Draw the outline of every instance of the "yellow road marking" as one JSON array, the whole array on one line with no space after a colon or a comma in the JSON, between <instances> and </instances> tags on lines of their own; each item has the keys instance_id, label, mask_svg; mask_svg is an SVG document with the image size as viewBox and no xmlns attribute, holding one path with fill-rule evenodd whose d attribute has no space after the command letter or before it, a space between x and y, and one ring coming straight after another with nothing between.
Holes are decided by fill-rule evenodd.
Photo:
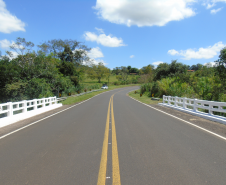
<instances>
[{"instance_id":1,"label":"yellow road marking","mask_svg":"<svg viewBox=\"0 0 226 185\"><path fill-rule=\"evenodd\" d=\"M121 185L120 176L119 162L118 155L117 143L116 134L115 124L114 115L113 104L113 100L114 94L112 97L111 106L111 110L112 126L112 185Z\"/></svg>"},{"instance_id":2,"label":"yellow road marking","mask_svg":"<svg viewBox=\"0 0 226 185\"><path fill-rule=\"evenodd\" d=\"M112 98L111 96L109 103L107 116L105 132L103 144L101 159L100 167L99 169L98 180L97 185L105 185L106 178L107 162L108 143L109 131L109 127L110 111L110 106L112 99Z\"/></svg>"},{"instance_id":3,"label":"yellow road marking","mask_svg":"<svg viewBox=\"0 0 226 185\"><path fill-rule=\"evenodd\" d=\"M106 124L102 152L100 166L99 170L98 179L97 185L105 185L106 180L107 162L108 145L109 129L110 112L111 110L112 129L112 184L115 185L121 185L120 176L119 164L118 153L117 144L116 133L114 115L113 104L113 100L114 94L113 94L110 99L108 109Z\"/></svg>"}]
</instances>

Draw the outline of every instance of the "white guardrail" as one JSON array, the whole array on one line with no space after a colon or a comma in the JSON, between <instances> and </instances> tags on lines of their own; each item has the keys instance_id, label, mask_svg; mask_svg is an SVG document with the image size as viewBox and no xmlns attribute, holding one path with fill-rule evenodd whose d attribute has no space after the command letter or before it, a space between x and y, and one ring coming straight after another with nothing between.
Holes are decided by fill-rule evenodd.
<instances>
[{"instance_id":1,"label":"white guardrail","mask_svg":"<svg viewBox=\"0 0 226 185\"><path fill-rule=\"evenodd\" d=\"M34 116L42 113L59 107L63 105L59 102L67 99L69 97L64 97L58 98L54 97L44 98L41 99L25 100L18 102L9 102L1 104L0 105L0 128L15 122ZM74 95L72 95L72 97L79 96L89 93L104 90L102 89L98 89L90 91Z\"/></svg>"},{"instance_id":2,"label":"white guardrail","mask_svg":"<svg viewBox=\"0 0 226 185\"><path fill-rule=\"evenodd\" d=\"M48 98L37 99L29 100L25 100L18 102L9 102L1 104L0 105L0 127L2 127L17 121L28 118L41 113L42 113L59 107L63 105L57 103L57 98L55 97L50 97Z\"/></svg>"},{"instance_id":3,"label":"white guardrail","mask_svg":"<svg viewBox=\"0 0 226 185\"><path fill-rule=\"evenodd\" d=\"M202 100L196 99L192 99L184 97L183 98L179 97L167 96L163 95L163 103L159 103L162 105L167 106L181 110L187 112L192 113L199 116L212 120L220 122L224 124L226 124L226 117L218 115L213 114L215 113L226 113L226 109L222 108L225 107L226 107L226 102L219 102ZM205 111L206 109L206 112L202 112Z\"/></svg>"}]
</instances>

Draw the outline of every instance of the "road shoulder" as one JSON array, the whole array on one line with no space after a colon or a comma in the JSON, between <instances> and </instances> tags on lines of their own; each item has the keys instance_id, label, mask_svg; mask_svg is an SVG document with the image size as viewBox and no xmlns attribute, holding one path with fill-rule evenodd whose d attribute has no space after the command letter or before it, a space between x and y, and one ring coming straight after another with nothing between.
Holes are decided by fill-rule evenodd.
<instances>
[{"instance_id":1,"label":"road shoulder","mask_svg":"<svg viewBox=\"0 0 226 185\"><path fill-rule=\"evenodd\" d=\"M167 107L159 105L160 104L152 104L144 103L154 108L165 112L172 115L189 122L193 124L201 127L215 133L220 135L224 137L226 137L226 125L216 122L205 119L200 117L183 112ZM131 97L129 93L126 95L133 98L135 97Z\"/></svg>"},{"instance_id":2,"label":"road shoulder","mask_svg":"<svg viewBox=\"0 0 226 185\"><path fill-rule=\"evenodd\" d=\"M13 131L25 126L42 119L46 117L61 111L70 107L74 105L62 105L64 106L61 106L61 107L45 112L40 114L23 120L19 121L3 127L1 128L0 129L0 137ZM75 105L78 104L77 102L76 104L73 104Z\"/></svg>"}]
</instances>

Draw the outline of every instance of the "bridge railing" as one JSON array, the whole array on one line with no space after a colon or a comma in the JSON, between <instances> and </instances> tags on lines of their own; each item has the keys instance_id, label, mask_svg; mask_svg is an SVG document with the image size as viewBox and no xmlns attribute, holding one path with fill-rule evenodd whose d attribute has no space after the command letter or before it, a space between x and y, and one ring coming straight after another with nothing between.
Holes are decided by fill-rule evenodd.
<instances>
[{"instance_id":1,"label":"bridge railing","mask_svg":"<svg viewBox=\"0 0 226 185\"><path fill-rule=\"evenodd\" d=\"M177 107L180 107L184 109L191 110L195 112L200 112L205 113L211 115L216 115L216 113L226 113L226 109L223 108L226 107L226 102L222 102L208 101L204 100L194 99L183 97L184 98L179 97L167 96L163 95L163 104L166 104ZM221 117L223 117L222 115Z\"/></svg>"},{"instance_id":2,"label":"bridge railing","mask_svg":"<svg viewBox=\"0 0 226 185\"><path fill-rule=\"evenodd\" d=\"M69 97L64 97L58 98L54 97L45 98L29 100L25 100L18 102L9 102L0 104L0 128L9 124L37 115L53 109L61 107L62 105L61 101L65 100ZM101 89L96 89L98 90L94 90L87 92L82 93L75 95L71 95L74 96L81 96L81 95L93 92L103 90Z\"/></svg>"},{"instance_id":3,"label":"bridge railing","mask_svg":"<svg viewBox=\"0 0 226 185\"><path fill-rule=\"evenodd\" d=\"M26 113L30 111L42 109L46 107L48 107L52 105L57 104L57 100L56 95L55 97L43 98L41 99L25 100L18 102L9 102L1 104L0 105L0 119L3 118L7 117L11 117L15 115L22 114Z\"/></svg>"}]
</instances>

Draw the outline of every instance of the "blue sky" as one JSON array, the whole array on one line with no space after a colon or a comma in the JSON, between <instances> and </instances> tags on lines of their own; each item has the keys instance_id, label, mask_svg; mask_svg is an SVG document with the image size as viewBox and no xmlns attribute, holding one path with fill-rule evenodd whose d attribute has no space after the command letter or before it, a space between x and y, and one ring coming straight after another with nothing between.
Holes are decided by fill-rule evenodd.
<instances>
[{"instance_id":1,"label":"blue sky","mask_svg":"<svg viewBox=\"0 0 226 185\"><path fill-rule=\"evenodd\" d=\"M18 37L24 38L28 41L32 41L36 45L52 39L74 39L83 43L92 49L89 54L90 58L95 62L101 62L105 63L107 67L112 68L119 66L129 66L140 68L149 64L157 65L161 62L169 63L176 59L184 64L191 65L199 63L203 64L215 61L218 57L221 49L226 46L226 26L225 22L226 14L226 0L124 0L41 0L37 1L23 0L18 1L12 0L0 0L0 49L3 54L16 39Z\"/></svg>"}]
</instances>

